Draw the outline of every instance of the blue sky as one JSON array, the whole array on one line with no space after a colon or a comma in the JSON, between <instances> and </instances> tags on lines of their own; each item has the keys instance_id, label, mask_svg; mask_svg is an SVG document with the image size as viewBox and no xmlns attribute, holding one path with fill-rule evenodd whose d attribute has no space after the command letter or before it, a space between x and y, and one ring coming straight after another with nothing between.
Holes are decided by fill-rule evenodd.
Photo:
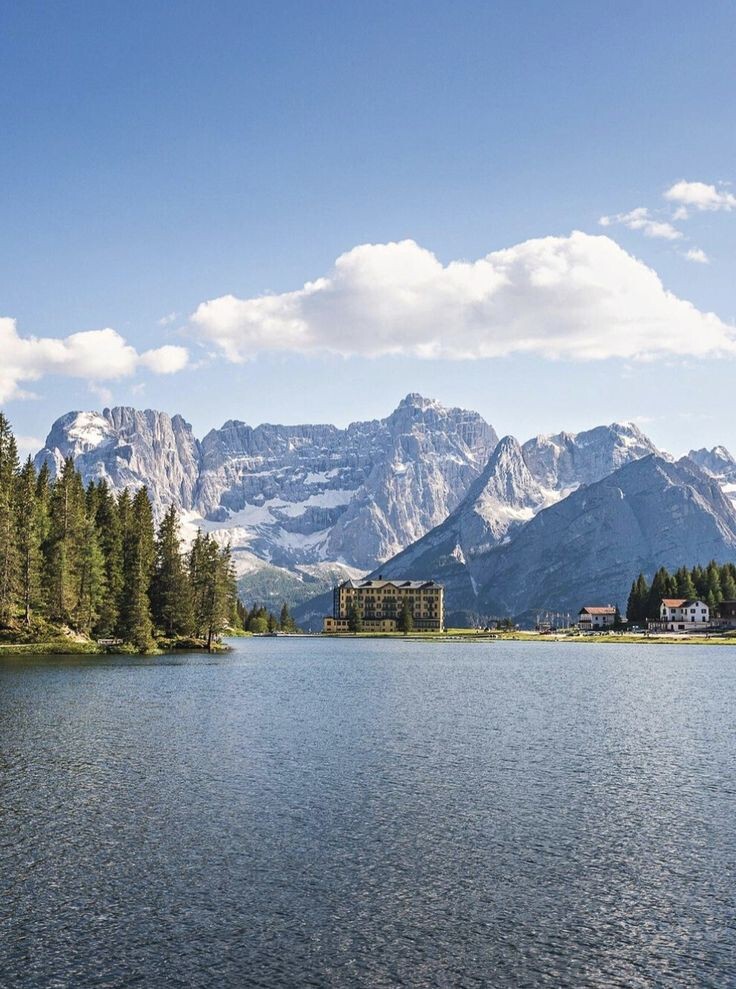
<instances>
[{"instance_id":1,"label":"blue sky","mask_svg":"<svg viewBox=\"0 0 736 989\"><path fill-rule=\"evenodd\" d=\"M637 419L657 443L680 454L693 445L736 444L732 397L736 213L729 200L736 171L734 35L736 11L732 3L564 3L302 2L279 3L8 3L0 8L0 303L3 406L21 436L43 438L53 418L69 409L124 403L182 412L200 434L225 420L344 422L387 414L409 390L479 410L502 433L573 430L616 419ZM493 253L483 304L475 304L476 268L448 288L447 264L474 261ZM538 292L539 270L583 263L591 274L573 293L563 272L551 296ZM681 180L712 187L717 199L672 199L663 194ZM350 254L357 245L407 241L419 246L409 253ZM572 230L617 242L620 256L588 239L571 248ZM240 302L231 312L222 305L193 321L203 303L232 295ZM283 297L324 276L330 283L323 293ZM376 318L379 336L398 347L364 348ZM681 236L646 236L649 223L668 224ZM696 315L670 307L665 290L693 304ZM559 241L506 255L496 254L549 236ZM405 306L404 269L421 311ZM268 320L251 303L272 292ZM632 326L639 328L625 347L608 348ZM664 288L648 284L640 261L656 272ZM500 302L494 286L508 276L513 282ZM105 328L116 334L82 339L72 335ZM590 301L601 279L609 302ZM687 260L687 252L703 251L709 262ZM348 253L349 277L334 261ZM602 228L600 217L624 217Z\"/></svg>"}]
</instances>

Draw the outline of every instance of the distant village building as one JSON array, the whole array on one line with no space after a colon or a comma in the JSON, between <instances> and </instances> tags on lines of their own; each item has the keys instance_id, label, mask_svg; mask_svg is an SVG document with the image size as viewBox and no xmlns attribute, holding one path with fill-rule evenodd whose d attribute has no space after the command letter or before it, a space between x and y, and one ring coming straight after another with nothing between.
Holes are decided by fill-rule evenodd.
<instances>
[{"instance_id":1,"label":"distant village building","mask_svg":"<svg viewBox=\"0 0 736 989\"><path fill-rule=\"evenodd\" d=\"M610 605L605 606L585 606L581 608L578 614L578 625L581 630L586 631L598 630L611 627L616 623L617 607Z\"/></svg>"},{"instance_id":2,"label":"distant village building","mask_svg":"<svg viewBox=\"0 0 736 989\"><path fill-rule=\"evenodd\" d=\"M418 631L442 631L444 627L444 587L434 581L398 580L384 580L380 576L376 579L358 580L346 580L333 590L333 614L323 619L323 632L333 633L353 631L355 613L357 612L362 630L376 632L393 632L398 630L404 602L408 602L414 629Z\"/></svg>"},{"instance_id":3,"label":"distant village building","mask_svg":"<svg viewBox=\"0 0 736 989\"><path fill-rule=\"evenodd\" d=\"M724 627L736 628L736 600L724 600L717 606L715 616L715 621L719 626Z\"/></svg>"},{"instance_id":4,"label":"distant village building","mask_svg":"<svg viewBox=\"0 0 736 989\"><path fill-rule=\"evenodd\" d=\"M701 600L676 598L666 598L661 600L659 621L649 622L649 627L662 631L685 631L702 630L710 626L710 611L708 605Z\"/></svg>"}]
</instances>

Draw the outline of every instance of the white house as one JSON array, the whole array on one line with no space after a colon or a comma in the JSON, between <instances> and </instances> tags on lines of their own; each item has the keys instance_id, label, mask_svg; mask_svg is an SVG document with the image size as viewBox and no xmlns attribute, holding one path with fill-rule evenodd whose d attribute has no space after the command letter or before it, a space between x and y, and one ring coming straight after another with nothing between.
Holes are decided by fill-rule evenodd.
<instances>
[{"instance_id":1,"label":"white house","mask_svg":"<svg viewBox=\"0 0 736 989\"><path fill-rule=\"evenodd\" d=\"M606 606L586 606L580 609L578 616L578 625L581 630L588 631L602 629L614 626L616 618L616 607L611 605Z\"/></svg>"},{"instance_id":2,"label":"white house","mask_svg":"<svg viewBox=\"0 0 736 989\"><path fill-rule=\"evenodd\" d=\"M708 627L710 623L710 614L708 605L703 601L691 599L667 598L661 600L658 628L669 631L684 631L701 630Z\"/></svg>"}]
</instances>

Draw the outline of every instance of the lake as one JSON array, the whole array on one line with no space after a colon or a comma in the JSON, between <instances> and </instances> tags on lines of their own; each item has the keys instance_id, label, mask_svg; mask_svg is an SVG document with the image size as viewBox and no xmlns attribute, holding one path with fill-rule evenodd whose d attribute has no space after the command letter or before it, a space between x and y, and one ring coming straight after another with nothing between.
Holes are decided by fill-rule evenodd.
<instances>
[{"instance_id":1,"label":"lake","mask_svg":"<svg viewBox=\"0 0 736 989\"><path fill-rule=\"evenodd\" d=\"M10 987L480 986L725 987L736 983L736 648L497 642L475 643L271 638L235 640L233 653L155 658L33 657L0 660L0 986Z\"/></svg>"}]
</instances>

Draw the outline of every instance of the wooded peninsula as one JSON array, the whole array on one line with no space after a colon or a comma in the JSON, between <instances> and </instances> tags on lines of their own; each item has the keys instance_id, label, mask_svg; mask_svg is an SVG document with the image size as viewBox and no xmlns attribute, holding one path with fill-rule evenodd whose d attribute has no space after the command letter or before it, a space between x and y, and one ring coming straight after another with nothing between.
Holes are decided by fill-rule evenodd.
<instances>
[{"instance_id":1,"label":"wooded peninsula","mask_svg":"<svg viewBox=\"0 0 736 989\"><path fill-rule=\"evenodd\" d=\"M65 639L106 643L117 651L148 652L181 644L213 648L224 631L242 629L243 606L238 602L236 580L229 545L221 546L212 535L198 531L189 549L184 552L177 510L170 506L156 529L146 487L114 495L104 480L89 483L86 489L72 459L67 459L53 478L46 463L37 471L30 456L21 466L13 433L5 415L0 412L0 642L19 644Z\"/></svg>"}]
</instances>

